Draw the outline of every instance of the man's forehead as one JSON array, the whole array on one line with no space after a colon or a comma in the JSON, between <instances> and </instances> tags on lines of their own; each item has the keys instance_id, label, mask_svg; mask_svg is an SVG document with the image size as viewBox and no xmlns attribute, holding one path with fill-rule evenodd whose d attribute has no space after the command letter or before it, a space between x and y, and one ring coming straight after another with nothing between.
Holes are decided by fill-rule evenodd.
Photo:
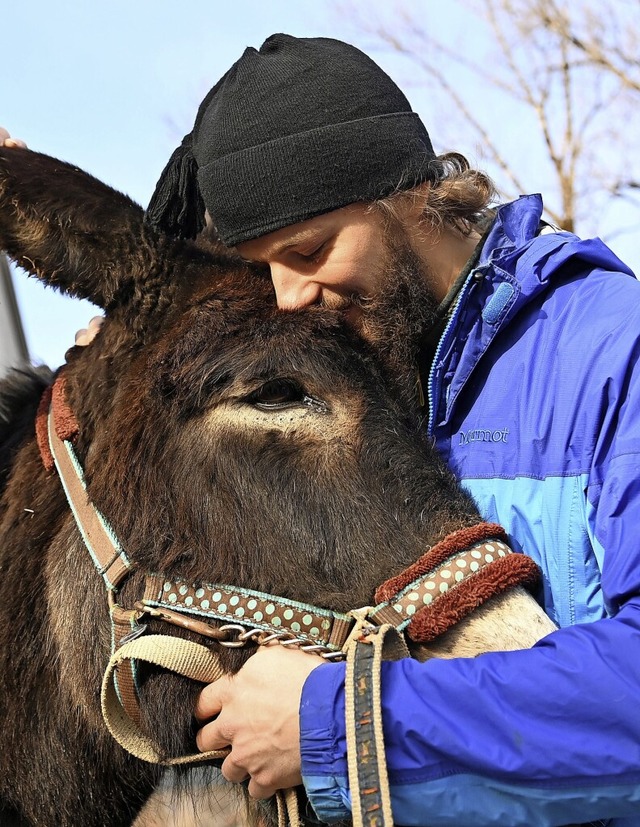
<instances>
[{"instance_id":1,"label":"man's forehead","mask_svg":"<svg viewBox=\"0 0 640 827\"><path fill-rule=\"evenodd\" d=\"M237 245L236 249L244 260L259 262L269 262L290 248L317 241L324 241L327 236L340 231L349 225L358 226L378 221L379 217L368 202L356 202L283 228Z\"/></svg>"},{"instance_id":2,"label":"man's forehead","mask_svg":"<svg viewBox=\"0 0 640 827\"><path fill-rule=\"evenodd\" d=\"M336 214L341 210L336 210L278 230L252 240L241 243L236 248L243 258L256 261L265 261L283 252L287 249L304 243L315 238L320 233L330 228L336 222Z\"/></svg>"}]
</instances>

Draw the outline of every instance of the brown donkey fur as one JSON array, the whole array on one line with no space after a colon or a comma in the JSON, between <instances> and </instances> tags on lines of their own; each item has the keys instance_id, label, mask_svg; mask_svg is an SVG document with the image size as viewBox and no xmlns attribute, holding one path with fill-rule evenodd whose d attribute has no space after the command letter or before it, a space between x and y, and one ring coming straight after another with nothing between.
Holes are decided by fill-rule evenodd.
<instances>
[{"instance_id":1,"label":"brown donkey fur","mask_svg":"<svg viewBox=\"0 0 640 827\"><path fill-rule=\"evenodd\" d=\"M27 150L0 150L0 248L39 279L71 295L88 298L105 310L107 320L94 344L75 353L66 369L69 403L81 427L76 449L85 469L90 497L107 518L138 569L126 583L118 601L128 608L141 597L145 571L196 581L232 583L344 611L371 602L377 584L399 572L450 531L479 521L476 509L421 434L418 411L397 372L329 310L277 311L267 277L213 248L170 240L146 229L138 205L75 168ZM0 392L0 473L6 484L0 506L0 715L4 744L0 760L0 824L111 827L130 824L159 780L160 769L127 755L108 734L100 714L99 689L111 646L105 591L74 524L57 476L44 470L34 438L33 411L44 382L38 377L14 377ZM149 668L141 674L143 711L148 729L169 755L194 751L193 700L200 687L185 679ZM407 366L415 343L404 329L394 338L407 350L394 355ZM223 653L229 670L237 670L246 654Z\"/></svg>"}]
</instances>

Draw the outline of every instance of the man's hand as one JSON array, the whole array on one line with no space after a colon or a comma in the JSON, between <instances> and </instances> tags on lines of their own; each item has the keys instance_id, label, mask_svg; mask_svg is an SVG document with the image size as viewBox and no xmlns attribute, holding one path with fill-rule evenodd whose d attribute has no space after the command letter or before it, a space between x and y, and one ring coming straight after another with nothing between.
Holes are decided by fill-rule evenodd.
<instances>
[{"instance_id":1,"label":"man's hand","mask_svg":"<svg viewBox=\"0 0 640 827\"><path fill-rule=\"evenodd\" d=\"M80 346L86 346L93 340L100 329L104 321L104 317L100 316L96 316L91 319L87 327L77 331L75 335L75 345Z\"/></svg>"},{"instance_id":2,"label":"man's hand","mask_svg":"<svg viewBox=\"0 0 640 827\"><path fill-rule=\"evenodd\" d=\"M222 764L222 774L230 782L240 782L249 778L248 793L256 799L270 798L277 790L296 786L302 782L301 774L299 709L304 681L313 670L326 662L320 657L277 644L261 646L235 676L223 678L205 688L200 694L195 711L196 718L201 723L217 715L197 733L197 746L202 751L218 749L231 745L232 751Z\"/></svg>"},{"instance_id":3,"label":"man's hand","mask_svg":"<svg viewBox=\"0 0 640 827\"><path fill-rule=\"evenodd\" d=\"M8 147L13 148L28 148L25 142L19 139L12 138L7 130L0 126L0 146Z\"/></svg>"}]
</instances>

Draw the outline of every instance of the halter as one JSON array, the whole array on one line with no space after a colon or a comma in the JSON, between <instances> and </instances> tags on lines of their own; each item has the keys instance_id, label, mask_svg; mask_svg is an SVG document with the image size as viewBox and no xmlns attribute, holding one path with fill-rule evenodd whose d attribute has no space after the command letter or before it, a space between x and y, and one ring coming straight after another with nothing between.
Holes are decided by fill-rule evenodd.
<instances>
[{"instance_id":1,"label":"halter","mask_svg":"<svg viewBox=\"0 0 640 827\"><path fill-rule=\"evenodd\" d=\"M384 582L375 592L375 605L345 613L230 584L196 583L147 572L143 596L129 609L117 603L118 591L136 566L124 550L109 523L89 499L82 467L73 446L79 428L66 402L64 376L59 374L53 386L44 391L36 421L36 437L46 470L56 468L77 525L95 567L106 587L112 630L112 656L103 681L102 706L106 724L118 742L140 759L166 764L191 763L226 756L226 750L165 759L152 740L143 734L136 679L136 660L145 660L202 682L212 682L224 674L218 658L208 647L170 635L149 635L146 619L154 619L189 630L224 647L243 647L249 642L264 644L274 640L336 660L345 658L353 640L366 640L378 630L391 629L420 644L441 635L490 598L514 586L536 581L540 574L531 558L511 552L503 527L485 522L451 533L400 574Z\"/></svg>"}]
</instances>

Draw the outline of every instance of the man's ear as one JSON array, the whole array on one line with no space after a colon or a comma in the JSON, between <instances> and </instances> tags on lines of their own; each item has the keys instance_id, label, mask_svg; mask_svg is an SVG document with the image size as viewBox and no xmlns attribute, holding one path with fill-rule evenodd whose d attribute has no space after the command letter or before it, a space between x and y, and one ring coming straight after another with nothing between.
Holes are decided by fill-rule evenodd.
<instances>
[{"instance_id":1,"label":"man's ear","mask_svg":"<svg viewBox=\"0 0 640 827\"><path fill-rule=\"evenodd\" d=\"M424 223L427 204L428 199L432 186L430 182L423 182L415 187L407 191L406 196L406 217L409 222L413 223ZM429 222L430 226L433 223Z\"/></svg>"}]
</instances>

